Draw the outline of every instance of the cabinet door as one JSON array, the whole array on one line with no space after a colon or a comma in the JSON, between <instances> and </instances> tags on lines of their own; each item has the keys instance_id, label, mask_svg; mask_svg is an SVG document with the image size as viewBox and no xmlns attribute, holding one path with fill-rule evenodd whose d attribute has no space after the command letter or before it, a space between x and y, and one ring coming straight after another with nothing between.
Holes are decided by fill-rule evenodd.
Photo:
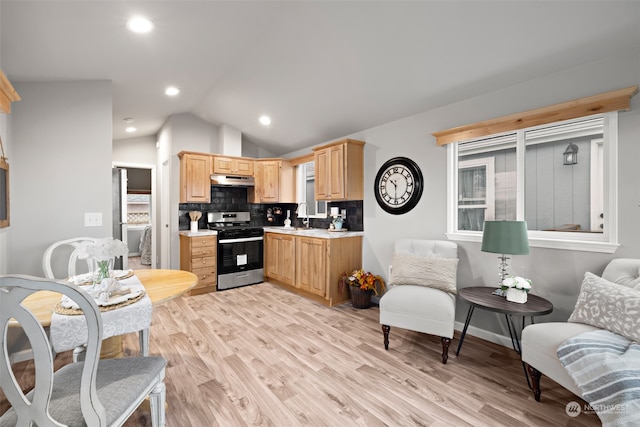
<instances>
[{"instance_id":1,"label":"cabinet door","mask_svg":"<svg viewBox=\"0 0 640 427\"><path fill-rule=\"evenodd\" d=\"M280 161L260 161L261 169L260 178L256 177L256 186L260 186L258 192L262 203L279 202Z\"/></svg>"},{"instance_id":2,"label":"cabinet door","mask_svg":"<svg viewBox=\"0 0 640 427\"><path fill-rule=\"evenodd\" d=\"M245 176L254 176L254 160L250 159L236 159L234 170L234 174Z\"/></svg>"},{"instance_id":3,"label":"cabinet door","mask_svg":"<svg viewBox=\"0 0 640 427\"><path fill-rule=\"evenodd\" d=\"M320 296L325 296L326 292L326 239L296 237L296 287Z\"/></svg>"},{"instance_id":4,"label":"cabinet door","mask_svg":"<svg viewBox=\"0 0 640 427\"><path fill-rule=\"evenodd\" d=\"M280 281L289 285L294 285L294 273L295 269L294 258L294 251L295 245L293 236L270 233L265 234L265 266L266 276Z\"/></svg>"},{"instance_id":5,"label":"cabinet door","mask_svg":"<svg viewBox=\"0 0 640 427\"><path fill-rule=\"evenodd\" d=\"M345 199L345 184L344 177L345 173L344 164L344 145L338 145L330 148L329 151L328 163L329 177L329 185L328 192L331 200Z\"/></svg>"},{"instance_id":6,"label":"cabinet door","mask_svg":"<svg viewBox=\"0 0 640 427\"><path fill-rule=\"evenodd\" d=\"M254 172L254 163L253 159L236 158L220 156L214 156L212 173L219 174L228 174L242 176L253 176Z\"/></svg>"},{"instance_id":7,"label":"cabinet door","mask_svg":"<svg viewBox=\"0 0 640 427\"><path fill-rule=\"evenodd\" d=\"M271 233L265 233L264 240L264 264L265 274L267 277L278 278L278 235Z\"/></svg>"},{"instance_id":8,"label":"cabinet door","mask_svg":"<svg viewBox=\"0 0 640 427\"><path fill-rule=\"evenodd\" d=\"M209 203L210 199L211 183L210 179L211 161L211 157L206 155L186 154L181 158L181 192L180 203Z\"/></svg>"},{"instance_id":9,"label":"cabinet door","mask_svg":"<svg viewBox=\"0 0 640 427\"><path fill-rule=\"evenodd\" d=\"M328 150L321 150L314 153L315 173L315 192L316 200L330 200L330 195L327 186L329 181L328 158Z\"/></svg>"},{"instance_id":10,"label":"cabinet door","mask_svg":"<svg viewBox=\"0 0 640 427\"><path fill-rule=\"evenodd\" d=\"M233 173L233 159L225 157L214 156L213 164L213 168L212 172L216 174L229 174Z\"/></svg>"},{"instance_id":11,"label":"cabinet door","mask_svg":"<svg viewBox=\"0 0 640 427\"><path fill-rule=\"evenodd\" d=\"M295 281L294 273L295 271L295 240L293 236L287 235L282 235L278 245L278 252L279 268L280 280L284 283L293 286Z\"/></svg>"}]
</instances>

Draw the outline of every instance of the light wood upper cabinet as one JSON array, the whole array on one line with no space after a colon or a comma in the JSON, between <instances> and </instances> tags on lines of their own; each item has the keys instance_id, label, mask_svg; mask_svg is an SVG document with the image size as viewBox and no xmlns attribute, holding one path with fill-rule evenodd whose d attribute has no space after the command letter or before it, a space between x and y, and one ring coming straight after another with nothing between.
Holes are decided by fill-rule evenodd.
<instances>
[{"instance_id":1,"label":"light wood upper cabinet","mask_svg":"<svg viewBox=\"0 0 640 427\"><path fill-rule=\"evenodd\" d=\"M216 174L243 176L254 176L254 160L249 158L222 156L213 156L213 163L211 173Z\"/></svg>"},{"instance_id":2,"label":"light wood upper cabinet","mask_svg":"<svg viewBox=\"0 0 640 427\"><path fill-rule=\"evenodd\" d=\"M265 276L278 280L285 284L292 286L294 285L295 261L295 240L293 236L289 235L270 233L266 233L264 238L265 240Z\"/></svg>"},{"instance_id":3,"label":"light wood upper cabinet","mask_svg":"<svg viewBox=\"0 0 640 427\"><path fill-rule=\"evenodd\" d=\"M211 183L210 177L211 173L211 155L192 153L182 151L178 154L180 161L180 203L210 203Z\"/></svg>"},{"instance_id":4,"label":"light wood upper cabinet","mask_svg":"<svg viewBox=\"0 0 640 427\"><path fill-rule=\"evenodd\" d=\"M364 196L364 142L350 139L346 139L319 147L314 148L315 176L315 191L317 200L363 200Z\"/></svg>"},{"instance_id":5,"label":"light wood upper cabinet","mask_svg":"<svg viewBox=\"0 0 640 427\"><path fill-rule=\"evenodd\" d=\"M294 169L288 161L280 159L256 159L254 167L255 187L248 189L247 195L249 203L295 203L294 188L295 190Z\"/></svg>"}]
</instances>

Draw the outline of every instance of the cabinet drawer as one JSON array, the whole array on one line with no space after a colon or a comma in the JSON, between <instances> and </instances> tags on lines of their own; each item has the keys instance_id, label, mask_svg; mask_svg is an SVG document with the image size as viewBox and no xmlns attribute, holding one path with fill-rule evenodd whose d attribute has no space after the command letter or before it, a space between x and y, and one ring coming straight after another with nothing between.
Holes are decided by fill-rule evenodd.
<instances>
[{"instance_id":1,"label":"cabinet drawer","mask_svg":"<svg viewBox=\"0 0 640 427\"><path fill-rule=\"evenodd\" d=\"M191 263L191 268L194 273L196 269L198 269L207 267L211 268L215 268L216 264L216 258L214 257L198 257L196 258L192 258Z\"/></svg>"},{"instance_id":2,"label":"cabinet drawer","mask_svg":"<svg viewBox=\"0 0 640 427\"><path fill-rule=\"evenodd\" d=\"M211 247L215 249L216 243L216 237L214 236L204 236L200 237L192 237L191 240L191 245L192 251L199 248L207 247Z\"/></svg>"},{"instance_id":3,"label":"cabinet drawer","mask_svg":"<svg viewBox=\"0 0 640 427\"><path fill-rule=\"evenodd\" d=\"M216 252L215 247L208 247L204 246L206 247L192 248L191 253L191 257L192 259L209 257L216 257Z\"/></svg>"},{"instance_id":4,"label":"cabinet drawer","mask_svg":"<svg viewBox=\"0 0 640 427\"><path fill-rule=\"evenodd\" d=\"M198 288L207 286L212 286L216 284L217 278L215 269L211 268L195 268L192 272L197 276L199 281L195 288Z\"/></svg>"}]
</instances>

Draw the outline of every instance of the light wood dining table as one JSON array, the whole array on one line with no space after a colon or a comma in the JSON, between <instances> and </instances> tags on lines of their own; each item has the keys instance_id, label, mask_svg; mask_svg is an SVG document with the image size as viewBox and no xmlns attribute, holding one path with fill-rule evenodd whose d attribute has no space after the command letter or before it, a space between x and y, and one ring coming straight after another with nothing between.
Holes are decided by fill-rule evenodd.
<instances>
[{"instance_id":1,"label":"light wood dining table","mask_svg":"<svg viewBox=\"0 0 640 427\"><path fill-rule=\"evenodd\" d=\"M145 288L146 292L154 306L164 303L184 294L197 285L198 279L195 274L183 270L163 269L144 269L133 271ZM49 327L51 323L52 308L60 301L61 295L54 292L42 291L34 294L25 299L23 304L30 310L43 326ZM123 353L123 338L121 334L103 340L101 358L121 357Z\"/></svg>"}]
</instances>

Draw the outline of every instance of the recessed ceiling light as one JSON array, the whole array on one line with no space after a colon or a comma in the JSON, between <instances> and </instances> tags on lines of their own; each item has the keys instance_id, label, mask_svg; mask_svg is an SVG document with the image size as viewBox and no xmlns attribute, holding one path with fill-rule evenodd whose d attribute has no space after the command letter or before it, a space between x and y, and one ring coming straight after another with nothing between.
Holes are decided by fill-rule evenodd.
<instances>
[{"instance_id":1,"label":"recessed ceiling light","mask_svg":"<svg viewBox=\"0 0 640 427\"><path fill-rule=\"evenodd\" d=\"M164 93L168 96L175 96L180 93L180 90L178 88L171 86L166 88Z\"/></svg>"},{"instance_id":2,"label":"recessed ceiling light","mask_svg":"<svg viewBox=\"0 0 640 427\"><path fill-rule=\"evenodd\" d=\"M128 21L126 25L129 30L136 33L148 33L153 30L154 24L146 18L139 16L137 16L132 18Z\"/></svg>"},{"instance_id":3,"label":"recessed ceiling light","mask_svg":"<svg viewBox=\"0 0 640 427\"><path fill-rule=\"evenodd\" d=\"M259 118L259 121L262 125L267 126L271 124L271 120L269 116L264 115Z\"/></svg>"},{"instance_id":4,"label":"recessed ceiling light","mask_svg":"<svg viewBox=\"0 0 640 427\"><path fill-rule=\"evenodd\" d=\"M124 122L128 124L130 124L134 122L134 119L130 117L127 117L123 119Z\"/></svg>"},{"instance_id":5,"label":"recessed ceiling light","mask_svg":"<svg viewBox=\"0 0 640 427\"><path fill-rule=\"evenodd\" d=\"M125 129L125 130L127 133L131 133L136 132L137 128L133 127L134 126L130 126Z\"/></svg>"}]
</instances>

